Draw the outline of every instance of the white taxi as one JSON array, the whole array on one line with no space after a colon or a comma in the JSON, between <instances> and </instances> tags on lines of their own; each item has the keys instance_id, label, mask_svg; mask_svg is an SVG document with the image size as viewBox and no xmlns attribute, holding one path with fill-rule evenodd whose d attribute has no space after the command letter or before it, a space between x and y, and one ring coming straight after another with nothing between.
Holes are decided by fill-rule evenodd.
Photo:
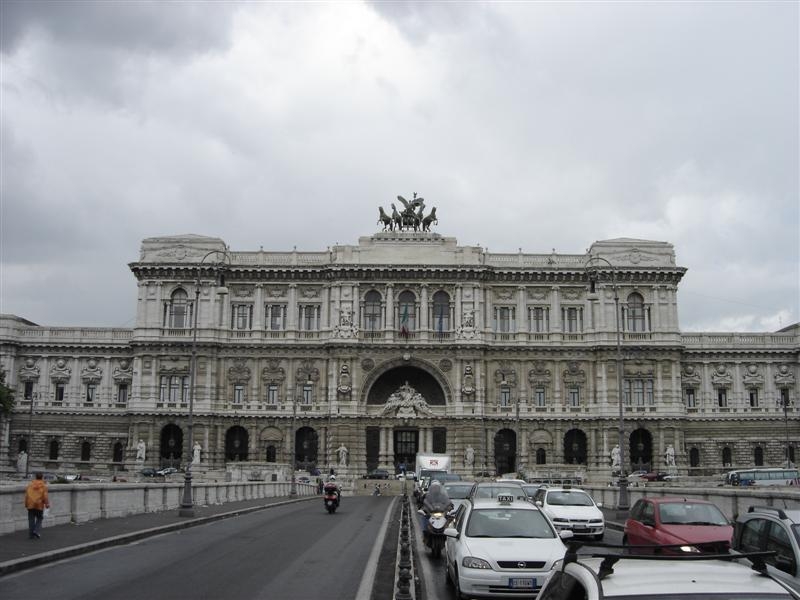
<instances>
[{"instance_id":1,"label":"white taxi","mask_svg":"<svg viewBox=\"0 0 800 600\"><path fill-rule=\"evenodd\" d=\"M553 564L564 557L566 548L561 538L572 537L569 531L559 536L552 524L539 508L525 500L516 499L513 495L502 494L495 498L469 500L459 508L454 524L443 532L447 537L445 546L446 576L449 583L455 586L457 598L472 597L517 598L523 595L533 596L541 587Z\"/></svg>"},{"instance_id":2,"label":"white taxi","mask_svg":"<svg viewBox=\"0 0 800 600\"><path fill-rule=\"evenodd\" d=\"M551 519L558 531L571 530L576 537L592 539L598 541L602 540L604 535L604 517L600 507L586 491L566 486L559 488L549 488L541 489L534 495L534 501Z\"/></svg>"}]
</instances>

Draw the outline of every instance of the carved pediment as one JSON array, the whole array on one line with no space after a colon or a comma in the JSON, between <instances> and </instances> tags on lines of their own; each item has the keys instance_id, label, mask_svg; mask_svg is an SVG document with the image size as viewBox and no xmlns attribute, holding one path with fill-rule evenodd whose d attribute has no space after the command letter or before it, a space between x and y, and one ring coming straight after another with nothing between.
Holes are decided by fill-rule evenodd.
<instances>
[{"instance_id":1,"label":"carved pediment","mask_svg":"<svg viewBox=\"0 0 800 600\"><path fill-rule=\"evenodd\" d=\"M53 383L67 383L71 378L71 369L64 358L58 358L51 368L50 373L50 378Z\"/></svg>"},{"instance_id":2,"label":"carved pediment","mask_svg":"<svg viewBox=\"0 0 800 600\"><path fill-rule=\"evenodd\" d=\"M715 368L712 373L711 378L712 385L715 387L728 387L732 385L733 377L728 367L724 364L720 363Z\"/></svg>"},{"instance_id":3,"label":"carved pediment","mask_svg":"<svg viewBox=\"0 0 800 600\"><path fill-rule=\"evenodd\" d=\"M583 385L586 381L586 375L584 370L582 370L577 362L569 362L567 368L563 373L563 379L566 385Z\"/></svg>"},{"instance_id":4,"label":"carved pediment","mask_svg":"<svg viewBox=\"0 0 800 600\"><path fill-rule=\"evenodd\" d=\"M131 383L133 376L132 366L129 360L123 358L114 369L112 377L116 383Z\"/></svg>"},{"instance_id":5,"label":"carved pediment","mask_svg":"<svg viewBox=\"0 0 800 600\"><path fill-rule=\"evenodd\" d=\"M430 408L422 395L406 382L397 391L390 395L381 412L382 415L388 415L406 418L413 418L422 415L430 416L434 413Z\"/></svg>"},{"instance_id":6,"label":"carved pediment","mask_svg":"<svg viewBox=\"0 0 800 600\"><path fill-rule=\"evenodd\" d=\"M551 382L551 374L550 370L546 369L546 364L542 361L536 361L534 364L534 368L529 371L528 377L529 381L532 386L543 386L547 387Z\"/></svg>"},{"instance_id":7,"label":"carved pediment","mask_svg":"<svg viewBox=\"0 0 800 600\"><path fill-rule=\"evenodd\" d=\"M684 366L681 375L681 383L683 387L696 387L700 385L701 379L698 369L695 365L688 364Z\"/></svg>"},{"instance_id":8,"label":"carved pediment","mask_svg":"<svg viewBox=\"0 0 800 600\"><path fill-rule=\"evenodd\" d=\"M27 357L19 370L19 380L23 382L35 382L39 380L40 373L40 369L37 365L35 358Z\"/></svg>"},{"instance_id":9,"label":"carved pediment","mask_svg":"<svg viewBox=\"0 0 800 600\"><path fill-rule=\"evenodd\" d=\"M509 363L504 361L499 364L499 368L495 370L494 376L495 382L499 385L507 385L514 388L517 384L517 374L515 369Z\"/></svg>"},{"instance_id":10,"label":"carved pediment","mask_svg":"<svg viewBox=\"0 0 800 600\"><path fill-rule=\"evenodd\" d=\"M781 365L774 377L776 387L783 388L793 387L795 384L795 377L794 373L788 365Z\"/></svg>"},{"instance_id":11,"label":"carved pediment","mask_svg":"<svg viewBox=\"0 0 800 600\"><path fill-rule=\"evenodd\" d=\"M280 366L280 361L276 359L271 359L267 361L267 366L262 369L261 378L266 383L281 383L286 379L285 369Z\"/></svg>"},{"instance_id":12,"label":"carved pediment","mask_svg":"<svg viewBox=\"0 0 800 600\"><path fill-rule=\"evenodd\" d=\"M99 362L95 359L89 359L85 367L81 371L81 380L87 384L98 384L102 379L103 372L99 365Z\"/></svg>"},{"instance_id":13,"label":"carved pediment","mask_svg":"<svg viewBox=\"0 0 800 600\"><path fill-rule=\"evenodd\" d=\"M760 387L764 386L764 375L760 371L756 364L750 364L745 370L743 377L744 386L749 388Z\"/></svg>"},{"instance_id":14,"label":"carved pediment","mask_svg":"<svg viewBox=\"0 0 800 600\"><path fill-rule=\"evenodd\" d=\"M251 369L246 365L246 361L243 359L235 359L233 365L228 370L228 377L229 381L235 384L244 384L248 383L251 377Z\"/></svg>"},{"instance_id":15,"label":"carved pediment","mask_svg":"<svg viewBox=\"0 0 800 600\"><path fill-rule=\"evenodd\" d=\"M296 382L301 385L309 381L315 383L319 381L319 369L314 366L314 360L304 360L296 372Z\"/></svg>"}]
</instances>

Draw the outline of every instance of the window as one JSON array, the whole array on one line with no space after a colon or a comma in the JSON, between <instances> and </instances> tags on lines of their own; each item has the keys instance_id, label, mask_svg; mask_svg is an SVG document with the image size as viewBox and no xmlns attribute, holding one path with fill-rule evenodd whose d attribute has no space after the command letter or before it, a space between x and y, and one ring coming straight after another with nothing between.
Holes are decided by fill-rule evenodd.
<instances>
[{"instance_id":1,"label":"window","mask_svg":"<svg viewBox=\"0 0 800 600\"><path fill-rule=\"evenodd\" d=\"M696 408L696 403L695 388L685 388L685 403L688 408Z\"/></svg>"},{"instance_id":2,"label":"window","mask_svg":"<svg viewBox=\"0 0 800 600\"><path fill-rule=\"evenodd\" d=\"M576 386L568 388L568 396L569 406L574 408L575 407L580 407L580 388Z\"/></svg>"},{"instance_id":3,"label":"window","mask_svg":"<svg viewBox=\"0 0 800 600\"><path fill-rule=\"evenodd\" d=\"M128 396L128 383L119 383L117 390L117 404L127 404Z\"/></svg>"},{"instance_id":4,"label":"window","mask_svg":"<svg viewBox=\"0 0 800 600\"><path fill-rule=\"evenodd\" d=\"M645 324L646 326L644 299L640 294L634 292L628 296L627 307L627 330L633 332L641 332L645 331Z\"/></svg>"},{"instance_id":5,"label":"window","mask_svg":"<svg viewBox=\"0 0 800 600\"><path fill-rule=\"evenodd\" d=\"M86 390L85 403L93 403L95 399L96 391L96 384L90 384L92 383L86 385Z\"/></svg>"},{"instance_id":6,"label":"window","mask_svg":"<svg viewBox=\"0 0 800 600\"><path fill-rule=\"evenodd\" d=\"M266 448L266 462L276 462L277 453L275 445L268 445Z\"/></svg>"},{"instance_id":7,"label":"window","mask_svg":"<svg viewBox=\"0 0 800 600\"><path fill-rule=\"evenodd\" d=\"M573 307L563 308L564 328L565 332L574 333L581 331L582 326L581 322L582 318L582 309Z\"/></svg>"},{"instance_id":8,"label":"window","mask_svg":"<svg viewBox=\"0 0 800 600\"><path fill-rule=\"evenodd\" d=\"M188 398L189 376L160 376L160 402L178 403L177 402L185 403Z\"/></svg>"},{"instance_id":9,"label":"window","mask_svg":"<svg viewBox=\"0 0 800 600\"><path fill-rule=\"evenodd\" d=\"M321 306L317 304L299 305L299 316L300 330L305 331L316 331L320 329L320 322Z\"/></svg>"},{"instance_id":10,"label":"window","mask_svg":"<svg viewBox=\"0 0 800 600\"><path fill-rule=\"evenodd\" d=\"M450 329L450 297L445 291L437 291L433 296L433 330L439 333L448 332Z\"/></svg>"},{"instance_id":11,"label":"window","mask_svg":"<svg viewBox=\"0 0 800 600\"><path fill-rule=\"evenodd\" d=\"M312 404L313 398L313 385L309 384L304 384L302 390L302 403L308 405Z\"/></svg>"},{"instance_id":12,"label":"window","mask_svg":"<svg viewBox=\"0 0 800 600\"><path fill-rule=\"evenodd\" d=\"M168 328L181 329L190 327L190 312L187 292L182 289L177 289L171 294L170 301L165 304L165 323Z\"/></svg>"},{"instance_id":13,"label":"window","mask_svg":"<svg viewBox=\"0 0 800 600\"><path fill-rule=\"evenodd\" d=\"M759 406L758 393L758 388L751 388L748 390L750 407L752 408L756 408Z\"/></svg>"},{"instance_id":14,"label":"window","mask_svg":"<svg viewBox=\"0 0 800 600\"><path fill-rule=\"evenodd\" d=\"M721 408L727 408L728 404L727 403L727 388L717 388L717 394L718 406Z\"/></svg>"},{"instance_id":15,"label":"window","mask_svg":"<svg viewBox=\"0 0 800 600\"><path fill-rule=\"evenodd\" d=\"M416 315L416 298L412 291L405 290L399 294L398 299L399 330L401 334L412 332L417 330Z\"/></svg>"},{"instance_id":16,"label":"window","mask_svg":"<svg viewBox=\"0 0 800 600\"><path fill-rule=\"evenodd\" d=\"M245 394L244 385L236 384L233 391L233 404L239 405L244 403L244 396Z\"/></svg>"},{"instance_id":17,"label":"window","mask_svg":"<svg viewBox=\"0 0 800 600\"><path fill-rule=\"evenodd\" d=\"M494 331L497 333L512 333L515 329L515 307L494 307Z\"/></svg>"},{"instance_id":18,"label":"window","mask_svg":"<svg viewBox=\"0 0 800 600\"><path fill-rule=\"evenodd\" d=\"M270 331L282 331L286 329L286 305L280 304L272 304L266 306L267 322L267 326Z\"/></svg>"},{"instance_id":19,"label":"window","mask_svg":"<svg viewBox=\"0 0 800 600\"><path fill-rule=\"evenodd\" d=\"M536 407L546 407L546 389L540 386L535 388L534 393L534 403Z\"/></svg>"},{"instance_id":20,"label":"window","mask_svg":"<svg viewBox=\"0 0 800 600\"><path fill-rule=\"evenodd\" d=\"M757 445L754 449L754 462L755 466L764 466L764 455L763 448Z\"/></svg>"},{"instance_id":21,"label":"window","mask_svg":"<svg viewBox=\"0 0 800 600\"><path fill-rule=\"evenodd\" d=\"M59 444L57 440L51 440L49 444L49 451L48 455L50 460L58 460L59 456Z\"/></svg>"},{"instance_id":22,"label":"window","mask_svg":"<svg viewBox=\"0 0 800 600\"><path fill-rule=\"evenodd\" d=\"M538 465L542 465L546 464L546 452L544 448L538 448L536 451L536 464Z\"/></svg>"},{"instance_id":23,"label":"window","mask_svg":"<svg viewBox=\"0 0 800 600\"><path fill-rule=\"evenodd\" d=\"M91 454L91 443L85 440L81 445L81 461L86 462L90 460Z\"/></svg>"},{"instance_id":24,"label":"window","mask_svg":"<svg viewBox=\"0 0 800 600\"><path fill-rule=\"evenodd\" d=\"M501 386L500 391L500 397L499 402L501 407L506 407L510 406L510 401L511 397L510 386Z\"/></svg>"},{"instance_id":25,"label":"window","mask_svg":"<svg viewBox=\"0 0 800 600\"><path fill-rule=\"evenodd\" d=\"M446 428L434 428L432 432L432 451L435 453L447 453L446 436Z\"/></svg>"},{"instance_id":26,"label":"window","mask_svg":"<svg viewBox=\"0 0 800 600\"><path fill-rule=\"evenodd\" d=\"M32 400L33 396L33 382L27 381L24 384L24 399L30 401Z\"/></svg>"},{"instance_id":27,"label":"window","mask_svg":"<svg viewBox=\"0 0 800 600\"><path fill-rule=\"evenodd\" d=\"M646 405L650 406L654 404L653 385L653 381L649 379L625 379L624 396L625 404L629 406L633 405L641 407Z\"/></svg>"},{"instance_id":28,"label":"window","mask_svg":"<svg viewBox=\"0 0 800 600\"><path fill-rule=\"evenodd\" d=\"M731 466L732 462L732 452L729 446L722 449L722 458L723 466Z\"/></svg>"},{"instance_id":29,"label":"window","mask_svg":"<svg viewBox=\"0 0 800 600\"><path fill-rule=\"evenodd\" d=\"M113 447L112 462L119 463L123 462L123 458L124 452L123 444L120 442L116 442Z\"/></svg>"},{"instance_id":30,"label":"window","mask_svg":"<svg viewBox=\"0 0 800 600\"><path fill-rule=\"evenodd\" d=\"M267 404L274 405L278 403L278 384L269 384L267 390L267 396L266 400Z\"/></svg>"},{"instance_id":31,"label":"window","mask_svg":"<svg viewBox=\"0 0 800 600\"><path fill-rule=\"evenodd\" d=\"M698 448L692 447L689 453L690 467L696 468L700 466L700 453Z\"/></svg>"},{"instance_id":32,"label":"window","mask_svg":"<svg viewBox=\"0 0 800 600\"><path fill-rule=\"evenodd\" d=\"M231 329L240 330L248 330L252 328L253 314L253 304L234 304L231 308Z\"/></svg>"},{"instance_id":33,"label":"window","mask_svg":"<svg viewBox=\"0 0 800 600\"><path fill-rule=\"evenodd\" d=\"M382 327L382 308L381 304L382 302L380 293L374 290L370 290L365 296L364 313L364 328L369 331L379 331Z\"/></svg>"},{"instance_id":34,"label":"window","mask_svg":"<svg viewBox=\"0 0 800 600\"><path fill-rule=\"evenodd\" d=\"M788 408L790 403L789 394L789 390L786 388L780 388L780 402L782 408Z\"/></svg>"},{"instance_id":35,"label":"window","mask_svg":"<svg viewBox=\"0 0 800 600\"><path fill-rule=\"evenodd\" d=\"M549 309L545 307L534 307L529 309L530 319L530 331L536 333L541 333L549 331Z\"/></svg>"}]
</instances>

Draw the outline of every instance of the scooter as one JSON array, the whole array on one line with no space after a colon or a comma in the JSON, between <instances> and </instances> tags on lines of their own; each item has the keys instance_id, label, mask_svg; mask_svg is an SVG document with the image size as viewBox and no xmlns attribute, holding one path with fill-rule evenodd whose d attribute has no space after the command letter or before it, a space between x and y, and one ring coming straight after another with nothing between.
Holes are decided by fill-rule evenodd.
<instances>
[{"instance_id":1,"label":"scooter","mask_svg":"<svg viewBox=\"0 0 800 600\"><path fill-rule=\"evenodd\" d=\"M324 505L329 514L333 514L339 506L340 499L339 496L339 491L336 485L331 483L329 483L324 485L323 490L323 499Z\"/></svg>"},{"instance_id":2,"label":"scooter","mask_svg":"<svg viewBox=\"0 0 800 600\"><path fill-rule=\"evenodd\" d=\"M450 515L443 511L436 510L428 514L424 509L419 509L418 513L426 517L426 523L423 532L423 541L425 545L431 549L432 558L439 558L444 548L446 536L444 535L444 531L450 519Z\"/></svg>"}]
</instances>

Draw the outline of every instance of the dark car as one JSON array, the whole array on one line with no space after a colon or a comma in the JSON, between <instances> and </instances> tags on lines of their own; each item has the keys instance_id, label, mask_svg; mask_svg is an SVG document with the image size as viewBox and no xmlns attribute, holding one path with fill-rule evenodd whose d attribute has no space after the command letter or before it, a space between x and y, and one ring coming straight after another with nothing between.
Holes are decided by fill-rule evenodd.
<instances>
[{"instance_id":1,"label":"dark car","mask_svg":"<svg viewBox=\"0 0 800 600\"><path fill-rule=\"evenodd\" d=\"M163 476L168 476L174 473L178 473L178 469L174 467L166 467L156 471L156 475Z\"/></svg>"},{"instance_id":2,"label":"dark car","mask_svg":"<svg viewBox=\"0 0 800 600\"><path fill-rule=\"evenodd\" d=\"M623 545L676 545L680 548L662 549L666 553L700 552L725 553L730 547L733 534L733 528L730 522L716 505L709 501L674 497L654 497L639 499L631 510L624 527Z\"/></svg>"},{"instance_id":3,"label":"dark car","mask_svg":"<svg viewBox=\"0 0 800 600\"><path fill-rule=\"evenodd\" d=\"M156 469L151 467L145 467L145 468L140 469L139 474L145 477L154 477L158 474Z\"/></svg>"},{"instance_id":4,"label":"dark car","mask_svg":"<svg viewBox=\"0 0 800 600\"><path fill-rule=\"evenodd\" d=\"M389 479L389 472L384 469L374 469L367 474L366 479L380 479L382 480Z\"/></svg>"}]
</instances>

